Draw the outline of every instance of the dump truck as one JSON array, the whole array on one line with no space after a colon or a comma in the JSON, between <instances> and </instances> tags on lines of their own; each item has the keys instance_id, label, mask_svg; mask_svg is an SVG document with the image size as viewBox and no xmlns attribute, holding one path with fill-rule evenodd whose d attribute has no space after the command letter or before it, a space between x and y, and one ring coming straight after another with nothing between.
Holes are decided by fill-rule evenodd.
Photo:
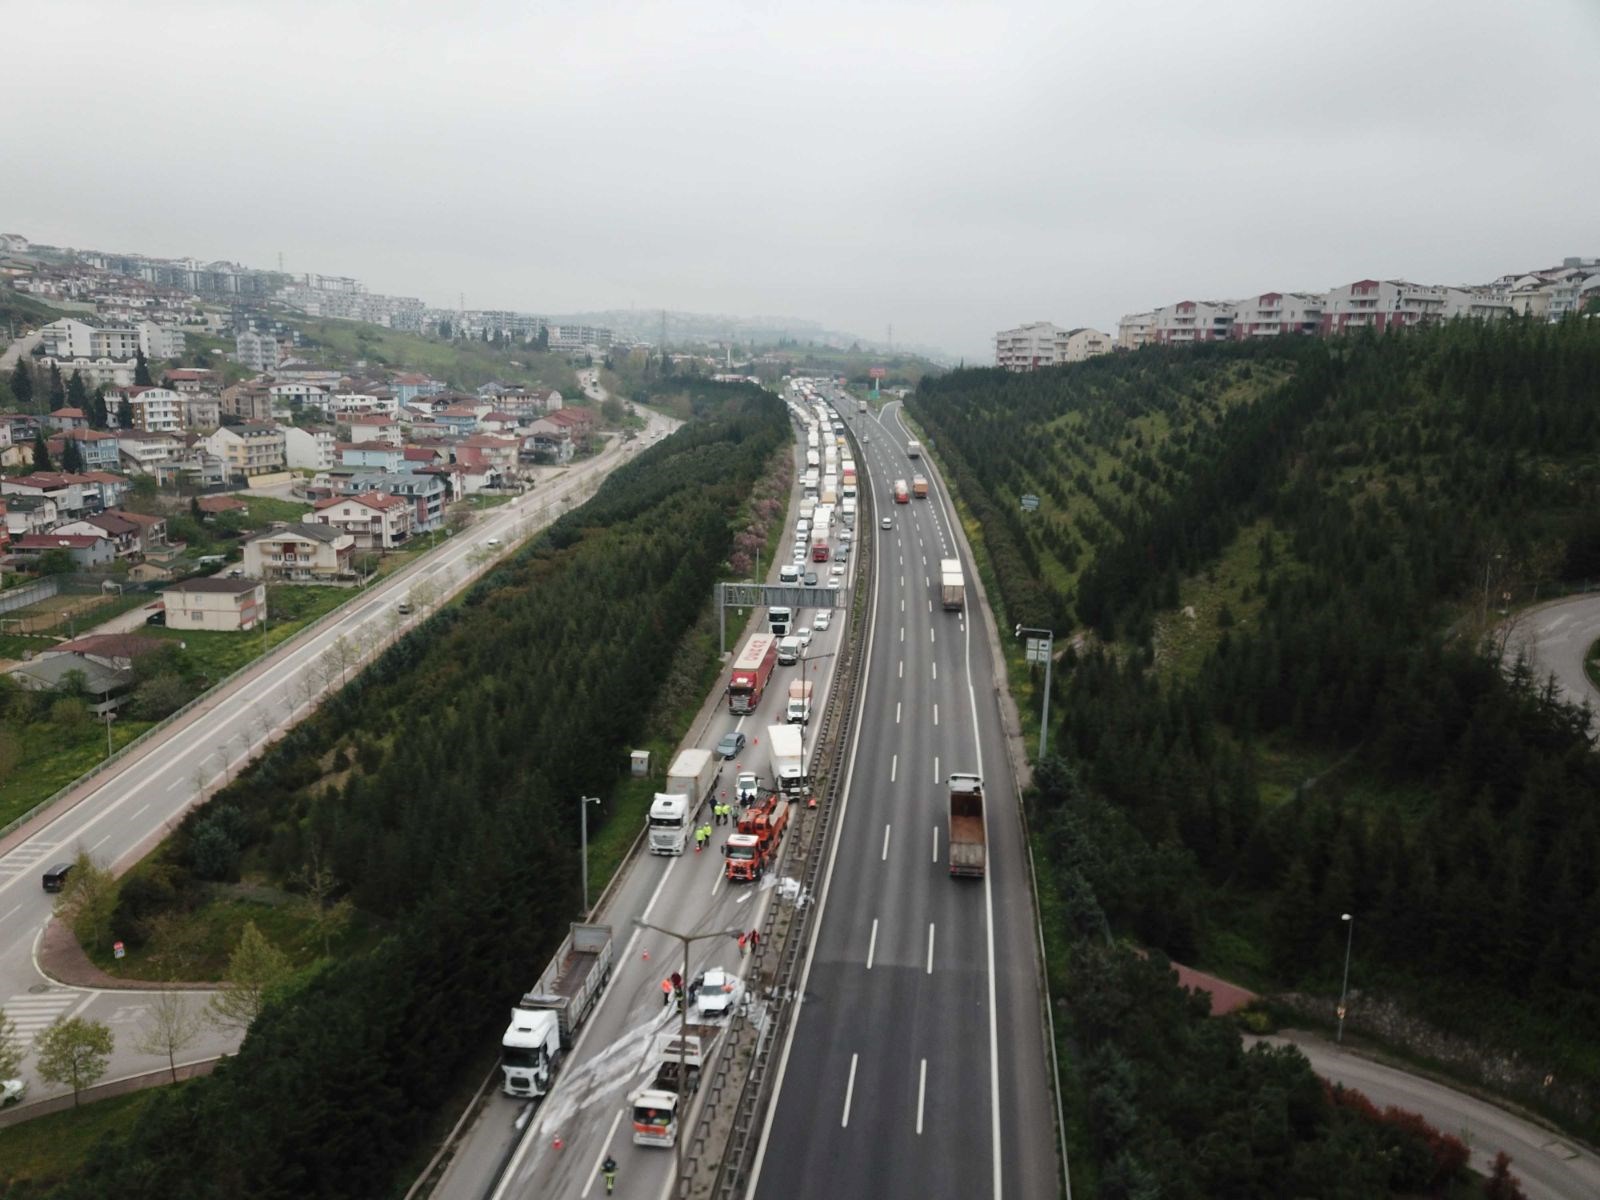
<instances>
[{"instance_id":1,"label":"dump truck","mask_svg":"<svg viewBox=\"0 0 1600 1200\"><path fill-rule=\"evenodd\" d=\"M770 725L767 730L771 775L777 787L786 793L795 794L803 792L808 785L802 760L803 740L802 729L788 724Z\"/></svg>"},{"instance_id":2,"label":"dump truck","mask_svg":"<svg viewBox=\"0 0 1600 1200\"><path fill-rule=\"evenodd\" d=\"M959 559L952 558L940 560L941 590L941 600L943 608L948 611L960 611L964 606L964 579Z\"/></svg>"},{"instance_id":3,"label":"dump truck","mask_svg":"<svg viewBox=\"0 0 1600 1200\"><path fill-rule=\"evenodd\" d=\"M810 721L814 683L809 680L794 680L789 684L786 722L790 724L805 724Z\"/></svg>"},{"instance_id":4,"label":"dump truck","mask_svg":"<svg viewBox=\"0 0 1600 1200\"><path fill-rule=\"evenodd\" d=\"M722 760L709 750L696 748L682 751L673 762L668 774L665 791L655 793L647 819L649 847L652 854L679 855L685 852L692 824L702 805L715 788L721 772Z\"/></svg>"},{"instance_id":5,"label":"dump truck","mask_svg":"<svg viewBox=\"0 0 1600 1200\"><path fill-rule=\"evenodd\" d=\"M595 1006L613 967L613 942L611 926L573 923L563 944L537 982L513 1007L511 1020L502 1038L503 1091L513 1097L539 1099L548 1093L565 1050L571 1047L574 1035Z\"/></svg>"},{"instance_id":6,"label":"dump truck","mask_svg":"<svg viewBox=\"0 0 1600 1200\"><path fill-rule=\"evenodd\" d=\"M685 1105L697 1089L706 1058L713 1042L720 1031L720 1026L691 1024L684 1030L675 1029L658 1034L653 1045L649 1081L630 1096L634 1144L672 1148L677 1138L681 1103Z\"/></svg>"},{"instance_id":7,"label":"dump truck","mask_svg":"<svg viewBox=\"0 0 1600 1200\"><path fill-rule=\"evenodd\" d=\"M986 842L982 780L977 774L953 773L948 776L949 800L948 846L950 871L951 876L983 877L986 867Z\"/></svg>"},{"instance_id":8,"label":"dump truck","mask_svg":"<svg viewBox=\"0 0 1600 1200\"><path fill-rule=\"evenodd\" d=\"M923 476L919 474L913 476L912 483L912 493L915 498L927 499L929 494L929 489L928 480Z\"/></svg>"}]
</instances>

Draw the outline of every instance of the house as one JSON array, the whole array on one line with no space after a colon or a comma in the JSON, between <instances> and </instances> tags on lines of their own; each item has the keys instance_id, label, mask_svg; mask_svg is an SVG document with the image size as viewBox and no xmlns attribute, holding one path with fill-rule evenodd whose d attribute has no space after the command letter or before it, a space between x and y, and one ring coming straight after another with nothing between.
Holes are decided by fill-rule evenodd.
<instances>
[{"instance_id":1,"label":"house","mask_svg":"<svg viewBox=\"0 0 1600 1200\"><path fill-rule=\"evenodd\" d=\"M78 570L90 570L111 565L116 556L114 541L103 535L49 533L33 534L13 538L11 550L14 558L35 564L48 551L65 550Z\"/></svg>"},{"instance_id":2,"label":"house","mask_svg":"<svg viewBox=\"0 0 1600 1200\"><path fill-rule=\"evenodd\" d=\"M13 537L46 532L62 522L55 502L46 496L32 495L7 495L3 501L5 508L4 522L8 535Z\"/></svg>"},{"instance_id":3,"label":"house","mask_svg":"<svg viewBox=\"0 0 1600 1200\"><path fill-rule=\"evenodd\" d=\"M245 381L223 389L219 397L222 414L247 422L263 422L272 419L272 394L268 385L259 381Z\"/></svg>"},{"instance_id":4,"label":"house","mask_svg":"<svg viewBox=\"0 0 1600 1200\"><path fill-rule=\"evenodd\" d=\"M358 415L353 413L348 417L351 443L381 442L399 446L403 443L401 424L391 416L377 413L365 413Z\"/></svg>"},{"instance_id":5,"label":"house","mask_svg":"<svg viewBox=\"0 0 1600 1200\"><path fill-rule=\"evenodd\" d=\"M533 446L535 451L554 451L559 462L569 461L575 449L587 440L593 430L595 419L591 411L583 408L561 408L533 421L526 428L526 432L534 438Z\"/></svg>"},{"instance_id":6,"label":"house","mask_svg":"<svg viewBox=\"0 0 1600 1200\"><path fill-rule=\"evenodd\" d=\"M407 373L396 375L391 383L398 404L407 405L420 397L430 396L444 389L443 384L422 374Z\"/></svg>"},{"instance_id":7,"label":"house","mask_svg":"<svg viewBox=\"0 0 1600 1200\"><path fill-rule=\"evenodd\" d=\"M243 568L248 576L265 580L300 582L335 582L353 577L354 536L330 525L302 523L262 532L247 540L243 546Z\"/></svg>"},{"instance_id":8,"label":"house","mask_svg":"<svg viewBox=\"0 0 1600 1200\"><path fill-rule=\"evenodd\" d=\"M334 466L336 461L335 430L330 426L320 426L282 425L285 442L286 465L292 469L324 471Z\"/></svg>"},{"instance_id":9,"label":"house","mask_svg":"<svg viewBox=\"0 0 1600 1200\"><path fill-rule=\"evenodd\" d=\"M403 469L413 471L425 466L437 465L449 461L448 455L443 447L427 445L409 445L403 448Z\"/></svg>"},{"instance_id":10,"label":"house","mask_svg":"<svg viewBox=\"0 0 1600 1200\"><path fill-rule=\"evenodd\" d=\"M51 531L51 535L77 535L102 536L110 539L113 543L116 557L131 557L143 554L140 542L140 526L124 519L121 515L113 512L102 512L58 527Z\"/></svg>"},{"instance_id":11,"label":"house","mask_svg":"<svg viewBox=\"0 0 1600 1200\"><path fill-rule=\"evenodd\" d=\"M559 390L546 386L524 388L523 386L502 387L494 397L495 410L522 419L532 418L560 409L564 402Z\"/></svg>"},{"instance_id":12,"label":"house","mask_svg":"<svg viewBox=\"0 0 1600 1200\"><path fill-rule=\"evenodd\" d=\"M207 516L214 516L229 512L244 512L248 510L248 504L234 497L213 495L198 497L195 502L202 513Z\"/></svg>"},{"instance_id":13,"label":"house","mask_svg":"<svg viewBox=\"0 0 1600 1200\"><path fill-rule=\"evenodd\" d=\"M202 395L216 395L221 385L221 378L218 372L209 369L195 368L173 368L163 374L163 385L187 397Z\"/></svg>"},{"instance_id":14,"label":"house","mask_svg":"<svg viewBox=\"0 0 1600 1200\"><path fill-rule=\"evenodd\" d=\"M333 394L329 402L329 412L335 415L350 414L381 414L392 418L399 406L394 397L387 389L375 389L370 392Z\"/></svg>"},{"instance_id":15,"label":"house","mask_svg":"<svg viewBox=\"0 0 1600 1200\"><path fill-rule=\"evenodd\" d=\"M359 443L337 443L340 464L347 467L390 472L403 470L404 450L400 445L386 442L363 442Z\"/></svg>"},{"instance_id":16,"label":"house","mask_svg":"<svg viewBox=\"0 0 1600 1200\"><path fill-rule=\"evenodd\" d=\"M441 410L436 410L433 415L436 422L442 425L454 436L467 436L477 429L480 416L492 410L492 405L484 404L453 404Z\"/></svg>"},{"instance_id":17,"label":"house","mask_svg":"<svg viewBox=\"0 0 1600 1200\"><path fill-rule=\"evenodd\" d=\"M54 459L60 461L68 442L75 443L83 469L113 471L120 467L120 439L117 433L99 431L83 428L69 430L47 440L47 448Z\"/></svg>"},{"instance_id":18,"label":"house","mask_svg":"<svg viewBox=\"0 0 1600 1200\"><path fill-rule=\"evenodd\" d=\"M342 494L351 495L367 492L378 492L405 500L412 508L412 530L416 533L429 532L442 526L446 503L450 497L450 487L447 481L436 475L424 473L402 473L398 474L357 474L341 482Z\"/></svg>"},{"instance_id":19,"label":"house","mask_svg":"<svg viewBox=\"0 0 1600 1200\"><path fill-rule=\"evenodd\" d=\"M148 432L180 432L184 425L185 408L184 399L176 392L168 388L133 385L113 388L106 393L108 413L120 424L123 405L129 405L132 415L132 428Z\"/></svg>"},{"instance_id":20,"label":"house","mask_svg":"<svg viewBox=\"0 0 1600 1200\"><path fill-rule=\"evenodd\" d=\"M221 402L219 397L213 394L195 393L184 396L184 418L186 427L198 429L212 429L221 424Z\"/></svg>"},{"instance_id":21,"label":"house","mask_svg":"<svg viewBox=\"0 0 1600 1200\"><path fill-rule=\"evenodd\" d=\"M128 479L122 475L101 471L87 470L74 477L77 481L91 507L97 510L122 507L130 485Z\"/></svg>"},{"instance_id":22,"label":"house","mask_svg":"<svg viewBox=\"0 0 1600 1200\"><path fill-rule=\"evenodd\" d=\"M50 427L58 431L77 430L87 430L89 426L89 417L83 410L73 407L64 407L50 412L47 418Z\"/></svg>"},{"instance_id":23,"label":"house","mask_svg":"<svg viewBox=\"0 0 1600 1200\"><path fill-rule=\"evenodd\" d=\"M120 464L124 469L141 474L157 475L157 468L177 457L184 444L180 436L175 433L153 433L123 430L117 436Z\"/></svg>"},{"instance_id":24,"label":"house","mask_svg":"<svg viewBox=\"0 0 1600 1200\"><path fill-rule=\"evenodd\" d=\"M569 462L573 456L574 446L570 430L559 426L540 428L540 423L535 420L532 432L524 433L519 456L525 461L538 461L541 456L548 456L556 463L563 464Z\"/></svg>"},{"instance_id":25,"label":"house","mask_svg":"<svg viewBox=\"0 0 1600 1200\"><path fill-rule=\"evenodd\" d=\"M318 502L313 511L303 516L303 523L315 523L331 526L351 533L358 548L387 550L397 548L409 538L413 525L412 516L414 509L404 498L375 491L370 491L347 497L334 497Z\"/></svg>"},{"instance_id":26,"label":"house","mask_svg":"<svg viewBox=\"0 0 1600 1200\"><path fill-rule=\"evenodd\" d=\"M255 627L266 619L266 585L258 579L243 578L203 577L189 579L161 591L166 614L166 624L169 629L188 630L245 631Z\"/></svg>"},{"instance_id":27,"label":"house","mask_svg":"<svg viewBox=\"0 0 1600 1200\"><path fill-rule=\"evenodd\" d=\"M515 474L518 464L518 452L520 444L518 439L479 434L463 439L456 449L455 460L470 466L481 463L492 465L499 468L504 474Z\"/></svg>"},{"instance_id":28,"label":"house","mask_svg":"<svg viewBox=\"0 0 1600 1200\"><path fill-rule=\"evenodd\" d=\"M70 684L87 696L89 709L98 718L115 711L135 685L136 677L131 668L123 669L108 667L83 654L61 653L41 656L11 669L9 674L23 689L31 691L62 691Z\"/></svg>"},{"instance_id":29,"label":"house","mask_svg":"<svg viewBox=\"0 0 1600 1200\"><path fill-rule=\"evenodd\" d=\"M0 496L38 496L51 500L63 519L77 517L100 509L98 489L85 489L81 476L50 472L36 472L26 475L0 479Z\"/></svg>"},{"instance_id":30,"label":"house","mask_svg":"<svg viewBox=\"0 0 1600 1200\"><path fill-rule=\"evenodd\" d=\"M512 433L520 422L519 418L509 413L502 411L493 411L483 416L478 423L485 433L493 435Z\"/></svg>"},{"instance_id":31,"label":"house","mask_svg":"<svg viewBox=\"0 0 1600 1200\"><path fill-rule=\"evenodd\" d=\"M269 389L272 415L288 414L297 408L312 408L324 412L328 412L330 389L319 384L298 380L286 380L270 384Z\"/></svg>"},{"instance_id":32,"label":"house","mask_svg":"<svg viewBox=\"0 0 1600 1200\"><path fill-rule=\"evenodd\" d=\"M34 658L44 659L63 654L77 655L107 669L121 671L131 671L136 660L174 645L171 641L138 633L91 634L38 651Z\"/></svg>"},{"instance_id":33,"label":"house","mask_svg":"<svg viewBox=\"0 0 1600 1200\"><path fill-rule=\"evenodd\" d=\"M119 509L115 515L138 526L140 530L139 539L141 551L148 554L153 550L164 548L167 544L167 533L166 518L154 515L131 512Z\"/></svg>"},{"instance_id":34,"label":"house","mask_svg":"<svg viewBox=\"0 0 1600 1200\"><path fill-rule=\"evenodd\" d=\"M286 465L286 445L284 433L278 426L263 422L251 422L230 426L221 426L205 439L208 450L223 460L228 478L246 480L254 476L282 471Z\"/></svg>"}]
</instances>

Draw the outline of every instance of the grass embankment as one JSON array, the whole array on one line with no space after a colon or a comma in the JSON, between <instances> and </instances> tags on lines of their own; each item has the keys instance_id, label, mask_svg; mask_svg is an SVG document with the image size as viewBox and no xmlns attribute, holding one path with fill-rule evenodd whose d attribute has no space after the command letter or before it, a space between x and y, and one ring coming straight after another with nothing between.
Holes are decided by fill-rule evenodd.
<instances>
[{"instance_id":1,"label":"grass embankment","mask_svg":"<svg viewBox=\"0 0 1600 1200\"><path fill-rule=\"evenodd\" d=\"M330 363L347 363L362 359L375 366L429 374L457 388L472 389L490 381L553 386L567 398L582 398L575 373L564 356L540 352L528 346L498 347L488 343L442 340L357 322L337 320L289 319L285 323L297 325L313 348L320 348Z\"/></svg>"},{"instance_id":2,"label":"grass embankment","mask_svg":"<svg viewBox=\"0 0 1600 1200\"><path fill-rule=\"evenodd\" d=\"M71 1176L103 1137L124 1134L159 1093L151 1089L103 1100L38 1118L0 1130L0 1196L40 1196L55 1183Z\"/></svg>"},{"instance_id":3,"label":"grass embankment","mask_svg":"<svg viewBox=\"0 0 1600 1200\"><path fill-rule=\"evenodd\" d=\"M10 722L5 737L15 737L15 767L0 780L0 827L11 822L92 769L107 757L106 725L87 713L80 724L67 728L57 721L45 720L26 723ZM124 719L111 723L112 749L119 749L150 728L154 722Z\"/></svg>"}]
</instances>

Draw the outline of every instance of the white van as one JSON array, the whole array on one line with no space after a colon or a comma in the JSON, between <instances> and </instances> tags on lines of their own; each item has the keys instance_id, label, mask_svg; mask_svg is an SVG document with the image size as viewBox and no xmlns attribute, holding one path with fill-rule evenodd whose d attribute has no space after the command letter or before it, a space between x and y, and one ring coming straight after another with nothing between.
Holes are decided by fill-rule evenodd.
<instances>
[{"instance_id":1,"label":"white van","mask_svg":"<svg viewBox=\"0 0 1600 1200\"><path fill-rule=\"evenodd\" d=\"M798 566L794 564L785 564L780 567L780 584L797 584L799 580L799 573Z\"/></svg>"}]
</instances>

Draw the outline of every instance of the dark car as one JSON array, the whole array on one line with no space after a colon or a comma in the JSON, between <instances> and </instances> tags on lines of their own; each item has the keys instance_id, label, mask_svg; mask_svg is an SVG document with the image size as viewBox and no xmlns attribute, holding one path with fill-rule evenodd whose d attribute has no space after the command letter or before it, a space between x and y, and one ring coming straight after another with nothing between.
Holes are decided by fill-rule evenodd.
<instances>
[{"instance_id":1,"label":"dark car","mask_svg":"<svg viewBox=\"0 0 1600 1200\"><path fill-rule=\"evenodd\" d=\"M74 864L70 862L56 864L45 871L43 877L43 891L48 892L59 892L63 890L68 876L72 870Z\"/></svg>"},{"instance_id":2,"label":"dark car","mask_svg":"<svg viewBox=\"0 0 1600 1200\"><path fill-rule=\"evenodd\" d=\"M724 759L730 760L736 757L744 748L746 744L746 737L742 732L735 730L724 735L717 745L717 753Z\"/></svg>"},{"instance_id":3,"label":"dark car","mask_svg":"<svg viewBox=\"0 0 1600 1200\"><path fill-rule=\"evenodd\" d=\"M805 586L814 587L818 585L818 574L814 571L807 571L804 576L803 582Z\"/></svg>"},{"instance_id":4,"label":"dark car","mask_svg":"<svg viewBox=\"0 0 1600 1200\"><path fill-rule=\"evenodd\" d=\"M166 626L167 616L164 610L155 612L147 617L145 623L151 626Z\"/></svg>"}]
</instances>

